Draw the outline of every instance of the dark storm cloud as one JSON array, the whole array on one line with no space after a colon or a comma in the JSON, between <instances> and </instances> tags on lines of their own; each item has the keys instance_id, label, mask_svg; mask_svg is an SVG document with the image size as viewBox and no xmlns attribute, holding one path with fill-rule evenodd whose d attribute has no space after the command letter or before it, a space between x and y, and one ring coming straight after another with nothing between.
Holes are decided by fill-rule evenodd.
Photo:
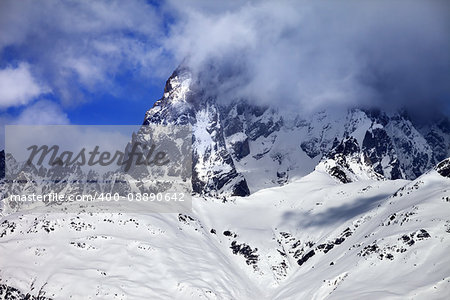
<instances>
[{"instance_id":1,"label":"dark storm cloud","mask_svg":"<svg viewBox=\"0 0 450 300\"><path fill-rule=\"evenodd\" d=\"M28 85L34 87L34 93L21 93L21 89L2 91L7 96L3 107L25 105L43 93L52 93L66 106L83 100L87 93L113 93L119 84L118 74L129 74L143 81L168 76L175 66L183 61L214 91L218 91L221 99L247 98L257 103L288 107L307 112L328 107L372 106L387 108L409 107L414 111L449 111L450 93L450 18L448 1L383 1L236 1L186 1L171 0L155 7L150 1L1 1L0 6L0 72L27 79Z\"/></svg>"},{"instance_id":2,"label":"dark storm cloud","mask_svg":"<svg viewBox=\"0 0 450 300\"><path fill-rule=\"evenodd\" d=\"M191 1L191 10L183 7L178 10L179 21L173 28L165 44L180 59L188 57L187 64L226 99L243 97L259 103L293 107L307 111L330 107L371 106L396 109L400 107L406 107L413 111L441 111L449 108L450 96L450 43L449 4L444 1L271 1L229 2L221 8L211 7L208 1ZM172 5L176 10L179 2L173 1Z\"/></svg>"}]
</instances>

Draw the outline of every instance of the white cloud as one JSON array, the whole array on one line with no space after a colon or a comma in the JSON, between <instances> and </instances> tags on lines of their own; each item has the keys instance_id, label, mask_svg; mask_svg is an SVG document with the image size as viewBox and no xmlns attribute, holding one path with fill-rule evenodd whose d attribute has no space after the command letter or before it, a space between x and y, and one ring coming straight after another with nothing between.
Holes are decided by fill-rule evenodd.
<instances>
[{"instance_id":1,"label":"white cloud","mask_svg":"<svg viewBox=\"0 0 450 300\"><path fill-rule=\"evenodd\" d=\"M47 91L47 89L40 85L31 74L29 65L25 63L21 63L16 68L12 67L8 67L0 70L0 109L4 109L9 107L25 105L41 94Z\"/></svg>"},{"instance_id":2,"label":"white cloud","mask_svg":"<svg viewBox=\"0 0 450 300\"><path fill-rule=\"evenodd\" d=\"M8 114L0 115L0 150L4 148L5 144L5 125L67 125L71 123L66 113L64 113L59 105L53 102L46 100L41 100L25 108L18 116L14 117Z\"/></svg>"},{"instance_id":3,"label":"white cloud","mask_svg":"<svg viewBox=\"0 0 450 300\"><path fill-rule=\"evenodd\" d=\"M28 107L24 109L18 117L13 121L9 124L28 125L62 125L70 123L67 114L62 111L60 106L53 102L46 100L41 100Z\"/></svg>"},{"instance_id":4,"label":"white cloud","mask_svg":"<svg viewBox=\"0 0 450 300\"><path fill-rule=\"evenodd\" d=\"M162 18L155 7L143 0L125 1L40 1L26 0L22 1L6 0L0 2L0 53L7 47L12 47L16 59L33 62L33 70L50 87L57 97L61 99L63 106L84 102L86 92L97 93L111 93L120 88L115 85L116 75L122 72L141 78L151 79L155 76L167 76L174 65L170 65L161 53L160 44L164 37Z\"/></svg>"}]
</instances>

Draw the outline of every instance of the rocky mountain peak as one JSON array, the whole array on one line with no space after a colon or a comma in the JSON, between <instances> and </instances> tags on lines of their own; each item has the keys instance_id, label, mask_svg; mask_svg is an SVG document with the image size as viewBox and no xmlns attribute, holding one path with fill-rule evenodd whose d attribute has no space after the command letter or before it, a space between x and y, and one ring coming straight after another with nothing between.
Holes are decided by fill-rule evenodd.
<instances>
[{"instance_id":1,"label":"rocky mountain peak","mask_svg":"<svg viewBox=\"0 0 450 300\"><path fill-rule=\"evenodd\" d=\"M194 191L198 193L230 195L245 195L265 187L283 184L293 179L301 177L312 171L321 162L328 161L327 172L339 170L346 174L346 181L358 180L362 178L389 179L414 179L433 167L436 163L449 155L450 143L448 121L442 121L426 128L419 128L405 112L389 113L373 109L351 109L343 114L325 110L306 117L300 112L288 116L276 108L252 104L257 102L244 99L237 101L222 101L218 95L202 86L202 82L193 79L189 69L182 66L171 75L166 84L163 97L146 113L144 124L156 123L169 124L191 124L193 131L193 181Z\"/></svg>"}]
</instances>

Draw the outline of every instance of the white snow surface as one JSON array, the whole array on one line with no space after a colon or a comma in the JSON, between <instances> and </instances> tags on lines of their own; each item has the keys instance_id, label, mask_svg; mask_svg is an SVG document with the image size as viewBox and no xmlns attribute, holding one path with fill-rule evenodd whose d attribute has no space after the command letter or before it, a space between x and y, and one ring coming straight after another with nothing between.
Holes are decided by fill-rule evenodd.
<instances>
[{"instance_id":1,"label":"white snow surface","mask_svg":"<svg viewBox=\"0 0 450 300\"><path fill-rule=\"evenodd\" d=\"M324 172L317 170L310 174L280 187L262 189L245 198L231 197L226 201L210 198L193 198L193 212L188 215L147 213L131 214L120 213L76 214L11 214L0 218L0 282L35 296L42 295L54 299L446 299L450 293L450 181L433 170L413 181L400 180L392 181L362 180L346 184L338 183ZM254 255L233 254L233 242L246 252ZM314 255L299 265L298 261L312 251ZM333 248L325 253L324 246L333 243Z\"/></svg>"}]
</instances>

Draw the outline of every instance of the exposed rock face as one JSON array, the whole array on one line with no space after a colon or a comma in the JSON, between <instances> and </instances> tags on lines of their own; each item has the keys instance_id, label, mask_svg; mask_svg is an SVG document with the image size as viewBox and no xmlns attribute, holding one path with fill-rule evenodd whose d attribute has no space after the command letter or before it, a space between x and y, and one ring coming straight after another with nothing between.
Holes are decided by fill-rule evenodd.
<instances>
[{"instance_id":1,"label":"exposed rock face","mask_svg":"<svg viewBox=\"0 0 450 300\"><path fill-rule=\"evenodd\" d=\"M437 161L441 161L449 156L450 152L450 119L444 119L437 123L427 126L423 126L419 129L424 136L430 146Z\"/></svg>"},{"instance_id":2,"label":"exposed rock face","mask_svg":"<svg viewBox=\"0 0 450 300\"><path fill-rule=\"evenodd\" d=\"M441 175L444 177L450 178L450 158L448 158L439 163L436 167L436 171Z\"/></svg>"},{"instance_id":3,"label":"exposed rock face","mask_svg":"<svg viewBox=\"0 0 450 300\"><path fill-rule=\"evenodd\" d=\"M0 153L0 179L4 178L5 176L5 154L4 150L1 150Z\"/></svg>"},{"instance_id":4,"label":"exposed rock face","mask_svg":"<svg viewBox=\"0 0 450 300\"><path fill-rule=\"evenodd\" d=\"M193 132L193 164L192 181L193 191L200 194L245 196L250 194L246 181L243 176L237 172L232 157L226 146L222 116L220 109L212 99L204 99L204 95L199 86L192 82L191 74L185 69L177 69L167 81L163 98L157 101L153 107L147 113L143 125L154 124L191 125ZM249 150L244 143L236 142L234 146L241 154Z\"/></svg>"},{"instance_id":5,"label":"exposed rock face","mask_svg":"<svg viewBox=\"0 0 450 300\"><path fill-rule=\"evenodd\" d=\"M363 151L367 159L367 163L372 165L373 169L378 173L390 179L397 179L402 178L399 162L390 138L385 130L381 128L373 128L366 132L363 142ZM384 157L388 158L383 161Z\"/></svg>"},{"instance_id":6,"label":"exposed rock face","mask_svg":"<svg viewBox=\"0 0 450 300\"><path fill-rule=\"evenodd\" d=\"M27 299L32 300L49 300L52 298L48 298L43 295L41 295L35 296L28 293L26 294L23 293L19 290L13 287L9 286L5 284L0 284L0 297L1 295L2 299L17 300Z\"/></svg>"}]
</instances>

